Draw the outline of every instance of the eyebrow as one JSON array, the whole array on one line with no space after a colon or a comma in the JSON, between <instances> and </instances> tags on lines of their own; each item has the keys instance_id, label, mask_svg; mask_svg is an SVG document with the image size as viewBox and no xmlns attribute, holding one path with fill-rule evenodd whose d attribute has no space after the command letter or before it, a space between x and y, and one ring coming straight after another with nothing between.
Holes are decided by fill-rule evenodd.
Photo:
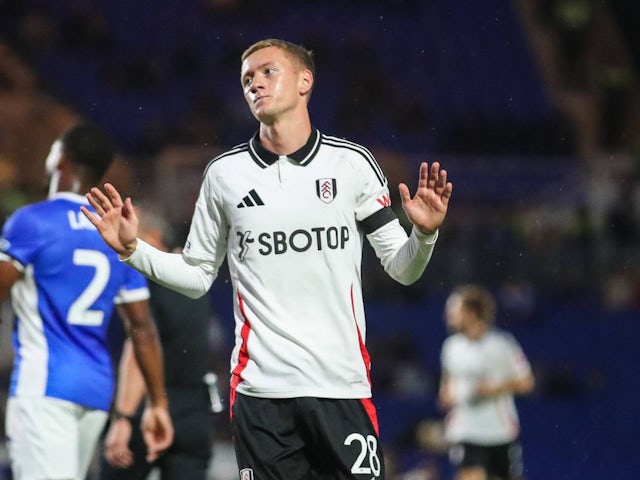
<instances>
[{"instance_id":1,"label":"eyebrow","mask_svg":"<svg viewBox=\"0 0 640 480\"><path fill-rule=\"evenodd\" d=\"M264 62L261 64L256 66L254 70L253 71L261 70L267 66L274 64L275 63L271 60L267 60L269 61ZM247 72L243 73L240 78L244 78L249 75L249 73L253 70L247 70Z\"/></svg>"}]
</instances>

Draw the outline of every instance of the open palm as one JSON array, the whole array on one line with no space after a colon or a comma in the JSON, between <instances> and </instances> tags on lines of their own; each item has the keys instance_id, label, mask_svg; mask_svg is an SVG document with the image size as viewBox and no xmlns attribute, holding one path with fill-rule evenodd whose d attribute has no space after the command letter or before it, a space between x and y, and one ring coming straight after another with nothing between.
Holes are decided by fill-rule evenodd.
<instances>
[{"instance_id":1,"label":"open palm","mask_svg":"<svg viewBox=\"0 0 640 480\"><path fill-rule=\"evenodd\" d=\"M422 234L433 234L440 227L446 215L453 188L452 183L447 181L447 171L440 168L440 164L434 161L430 170L427 163L423 162L420 167L418 187L415 196L411 197L409 189L406 184L400 184L399 188L403 209L412 223Z\"/></svg>"},{"instance_id":2,"label":"open palm","mask_svg":"<svg viewBox=\"0 0 640 480\"><path fill-rule=\"evenodd\" d=\"M138 220L130 198L128 198L123 202L119 193L111 183L104 184L106 194L95 186L86 196L91 206L95 209L95 213L84 207L80 207L83 213L97 229L104 241L122 257L128 257L135 249L137 244Z\"/></svg>"}]
</instances>

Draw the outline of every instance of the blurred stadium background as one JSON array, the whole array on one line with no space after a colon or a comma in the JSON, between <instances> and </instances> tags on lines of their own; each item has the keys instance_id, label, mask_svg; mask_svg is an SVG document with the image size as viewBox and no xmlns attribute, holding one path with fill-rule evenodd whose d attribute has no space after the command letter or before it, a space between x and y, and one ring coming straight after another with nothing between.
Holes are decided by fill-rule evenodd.
<instances>
[{"instance_id":1,"label":"blurred stadium background","mask_svg":"<svg viewBox=\"0 0 640 480\"><path fill-rule=\"evenodd\" d=\"M46 188L43 163L52 140L80 117L103 125L118 143L122 154L108 177L131 195L159 206L184 238L204 166L216 153L248 139L256 127L244 103L238 79L240 54L248 44L265 37L279 37L303 44L315 51L318 71L310 107L316 127L370 146L386 172L395 195L398 181L414 184L419 162L441 160L455 185L454 199L432 262L422 280L408 289L391 283L367 249L363 266L369 317L368 343L373 357L373 380L386 450L397 479L449 479L451 474L439 437L442 415L435 405L441 343L446 335L442 319L443 298L457 282L480 282L490 287L500 299L499 324L515 333L536 369L536 394L519 402L527 479L640 479L640 463L636 443L640 397L640 141L639 114L640 5L635 0L311 0L258 2L250 0L0 0L0 224L21 204L43 198ZM224 372L232 340L230 288L223 274L210 293L220 320L212 335ZM217 452L213 479L228 479L228 434L225 414L215 432ZM11 353L6 322L1 339L1 388L5 396Z\"/></svg>"}]
</instances>

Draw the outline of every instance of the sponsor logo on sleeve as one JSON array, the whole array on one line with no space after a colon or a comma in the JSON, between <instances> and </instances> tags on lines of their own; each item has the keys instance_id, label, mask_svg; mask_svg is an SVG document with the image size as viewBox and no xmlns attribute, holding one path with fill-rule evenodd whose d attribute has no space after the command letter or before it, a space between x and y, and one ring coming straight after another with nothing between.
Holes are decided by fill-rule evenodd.
<instances>
[{"instance_id":1,"label":"sponsor logo on sleeve","mask_svg":"<svg viewBox=\"0 0 640 480\"><path fill-rule=\"evenodd\" d=\"M377 202L384 207L390 207L391 205L391 200L390 195L386 194L383 195L377 198Z\"/></svg>"}]
</instances>

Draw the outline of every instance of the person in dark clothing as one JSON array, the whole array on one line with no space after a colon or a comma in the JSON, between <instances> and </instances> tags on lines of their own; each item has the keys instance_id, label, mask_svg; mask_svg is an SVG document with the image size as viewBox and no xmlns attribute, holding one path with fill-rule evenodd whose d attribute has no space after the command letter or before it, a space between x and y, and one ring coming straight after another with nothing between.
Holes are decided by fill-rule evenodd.
<instances>
[{"instance_id":1,"label":"person in dark clothing","mask_svg":"<svg viewBox=\"0 0 640 480\"><path fill-rule=\"evenodd\" d=\"M162 480L176 480L181 479L206 480L213 449L213 412L222 410L222 403L214 390L216 375L210 371L213 363L207 334L213 313L210 298L206 296L193 300L153 282L149 282L151 310L155 319L165 354L164 371L170 412L175 428L174 444L156 461L152 463L146 461L146 449L139 427L144 407L143 397L145 393L139 370L132 355L130 340L126 339L122 352L123 359L119 373L118 388L100 463L100 479L143 480L155 466L159 468ZM167 229L162 218L150 210L141 210L140 231L146 241L157 247L166 250Z\"/></svg>"}]
</instances>

